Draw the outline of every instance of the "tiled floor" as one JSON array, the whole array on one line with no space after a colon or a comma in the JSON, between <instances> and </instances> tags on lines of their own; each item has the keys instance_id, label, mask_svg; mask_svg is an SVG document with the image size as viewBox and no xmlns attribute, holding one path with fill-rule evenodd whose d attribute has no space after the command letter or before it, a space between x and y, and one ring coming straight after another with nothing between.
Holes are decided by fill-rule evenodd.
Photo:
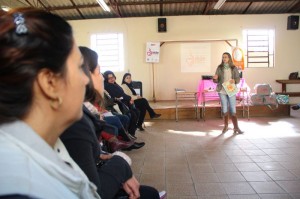
<instances>
[{"instance_id":1,"label":"tiled floor","mask_svg":"<svg viewBox=\"0 0 300 199\"><path fill-rule=\"evenodd\" d=\"M166 190L168 194L168 199L256 199L260 198L267 199L277 199L300 198L300 110L291 112L292 117L284 118L261 118L239 119L240 128L246 132L242 135L234 135L231 129L224 135L220 134L223 127L221 119L210 119L206 121L184 120L177 122L170 120L147 120L145 132L137 132L138 140L147 142L144 148L127 152L133 161L132 167L135 175L142 184L152 185L160 190Z\"/></svg>"}]
</instances>

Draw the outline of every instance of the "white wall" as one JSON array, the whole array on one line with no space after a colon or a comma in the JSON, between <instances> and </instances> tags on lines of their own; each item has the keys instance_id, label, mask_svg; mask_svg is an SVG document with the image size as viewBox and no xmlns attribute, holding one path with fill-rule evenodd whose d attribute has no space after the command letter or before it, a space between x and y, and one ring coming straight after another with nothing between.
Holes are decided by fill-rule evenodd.
<instances>
[{"instance_id":1,"label":"white wall","mask_svg":"<svg viewBox=\"0 0 300 199\"><path fill-rule=\"evenodd\" d=\"M167 33L157 33L157 17L137 18L99 19L69 21L74 30L75 39L78 45L82 45L90 47L90 35L93 33L123 32L125 45L125 69L124 73L116 73L118 83L120 83L123 74L129 70L132 74L134 80L139 80L143 82L143 96L152 101L153 91L153 83L152 64L145 63L145 52L146 42L152 41L189 40L222 39L238 39L239 45L243 44L242 30L249 28L258 29L271 28L275 29L275 68L246 68L243 73L244 76L251 89L257 83L270 83L274 91L280 91L282 86L274 81L277 79L287 79L290 72L299 71L300 65L300 30L287 30L287 19L289 15L283 14L278 15L236 15L214 16L177 16L167 17ZM196 91L198 83L202 75L212 75L221 60L221 56L224 51L231 51L228 45L224 42L219 42L218 44L212 43L211 62L211 71L208 73L181 73L179 43L166 43L161 48L160 64L153 64L155 74L154 83L155 95L157 100L175 100L174 88L183 88L190 91ZM300 91L300 85L287 85L288 91ZM300 98L294 98L290 101L298 101Z\"/></svg>"}]
</instances>

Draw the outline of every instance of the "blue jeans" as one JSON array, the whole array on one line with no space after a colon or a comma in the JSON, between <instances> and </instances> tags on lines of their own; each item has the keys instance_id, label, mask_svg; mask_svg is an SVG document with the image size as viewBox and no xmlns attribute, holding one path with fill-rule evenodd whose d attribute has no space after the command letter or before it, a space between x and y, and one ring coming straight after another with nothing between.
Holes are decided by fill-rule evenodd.
<instances>
[{"instance_id":1,"label":"blue jeans","mask_svg":"<svg viewBox=\"0 0 300 199\"><path fill-rule=\"evenodd\" d=\"M128 128L130 119L129 116L125 115L117 114L113 114L117 117L118 117L121 122L123 126L127 131Z\"/></svg>"},{"instance_id":2,"label":"blue jeans","mask_svg":"<svg viewBox=\"0 0 300 199\"><path fill-rule=\"evenodd\" d=\"M225 114L228 112L228 108L229 106L230 115L235 115L236 113L236 95L234 95L230 97L226 94L218 93L220 98L221 102L222 113Z\"/></svg>"},{"instance_id":3,"label":"blue jeans","mask_svg":"<svg viewBox=\"0 0 300 199\"><path fill-rule=\"evenodd\" d=\"M118 117L116 116L107 116L102 118L105 120L103 121L107 122L107 123L112 125L118 128L118 129L122 129L123 127L122 123Z\"/></svg>"}]
</instances>

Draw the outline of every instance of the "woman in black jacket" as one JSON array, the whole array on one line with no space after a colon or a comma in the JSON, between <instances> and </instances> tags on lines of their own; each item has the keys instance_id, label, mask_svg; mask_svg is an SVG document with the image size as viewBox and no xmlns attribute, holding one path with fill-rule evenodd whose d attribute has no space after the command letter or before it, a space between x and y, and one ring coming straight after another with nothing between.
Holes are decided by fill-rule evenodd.
<instances>
[{"instance_id":1,"label":"woman in black jacket","mask_svg":"<svg viewBox=\"0 0 300 199\"><path fill-rule=\"evenodd\" d=\"M115 101L119 105L120 109L123 113L123 114L127 114L130 116L129 133L135 136L135 130L140 126L143 124L143 120L140 120L140 110L135 107L134 105L134 101L130 96L125 93L121 86L120 86L115 82L116 78L115 74L111 71L105 71L103 75L105 79L104 82L104 88ZM142 131L145 129L139 129Z\"/></svg>"},{"instance_id":2,"label":"woman in black jacket","mask_svg":"<svg viewBox=\"0 0 300 199\"><path fill-rule=\"evenodd\" d=\"M61 135L61 139L66 147L69 153L72 158L79 166L87 176L91 182L93 182L97 187L97 191L99 195L103 198L114 198L118 193L122 184L129 180L136 181L128 164L122 157L118 156L114 156L110 157L107 155L101 153L100 145L98 139L100 135L95 132L101 132L101 127L97 123L97 119L84 105L83 110L83 116L80 121L77 122L70 127ZM136 193L139 185L136 182L134 189ZM106 158L110 158L110 159L105 162Z\"/></svg>"}]
</instances>

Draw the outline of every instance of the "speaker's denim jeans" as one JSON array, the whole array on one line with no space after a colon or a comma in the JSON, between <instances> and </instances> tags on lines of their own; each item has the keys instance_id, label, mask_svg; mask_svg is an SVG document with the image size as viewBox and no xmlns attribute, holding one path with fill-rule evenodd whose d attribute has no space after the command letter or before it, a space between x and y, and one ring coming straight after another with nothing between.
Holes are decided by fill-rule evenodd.
<instances>
[{"instance_id":1,"label":"speaker's denim jeans","mask_svg":"<svg viewBox=\"0 0 300 199\"><path fill-rule=\"evenodd\" d=\"M229 106L230 115L236 115L236 95L234 95L230 97L228 95L220 93L218 93L221 101L222 113L224 114L228 112L228 108Z\"/></svg>"}]
</instances>

